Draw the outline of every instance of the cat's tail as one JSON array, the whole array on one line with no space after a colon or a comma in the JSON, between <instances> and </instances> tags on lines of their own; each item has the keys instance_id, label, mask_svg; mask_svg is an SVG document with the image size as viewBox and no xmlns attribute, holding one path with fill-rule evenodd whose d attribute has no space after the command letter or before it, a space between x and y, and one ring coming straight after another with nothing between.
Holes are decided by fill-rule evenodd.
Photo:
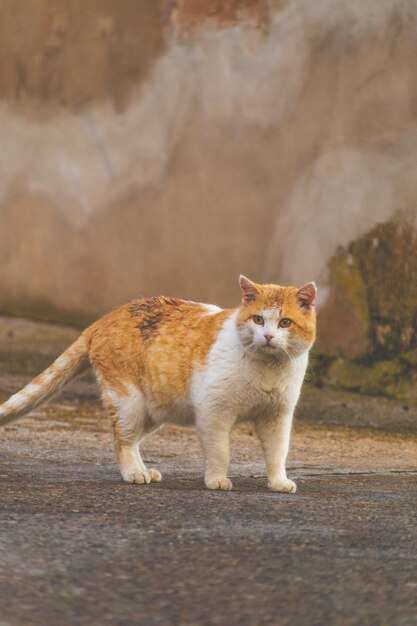
<instances>
[{"instance_id":1,"label":"cat's tail","mask_svg":"<svg viewBox=\"0 0 417 626\"><path fill-rule=\"evenodd\" d=\"M86 369L90 363L88 357L88 345L85 337L82 334L71 346L58 357L52 365L34 379L20 391L11 396L4 404L0 405L0 426L3 426L10 422L27 413L48 400L60 390L65 385L76 376Z\"/></svg>"}]
</instances>

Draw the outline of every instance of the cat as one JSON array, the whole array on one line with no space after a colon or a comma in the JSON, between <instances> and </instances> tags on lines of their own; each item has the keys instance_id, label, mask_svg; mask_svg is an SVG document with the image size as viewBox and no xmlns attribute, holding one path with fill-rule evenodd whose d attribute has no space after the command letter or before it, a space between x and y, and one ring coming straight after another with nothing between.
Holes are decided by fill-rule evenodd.
<instances>
[{"instance_id":1,"label":"cat","mask_svg":"<svg viewBox=\"0 0 417 626\"><path fill-rule=\"evenodd\" d=\"M296 492L296 484L286 476L286 459L289 448L293 414L305 375L309 351L315 339L316 318L315 314L316 286L312 281L299 288L256 283L241 275L242 302L238 308L224 310L218 307L169 297L140 298L115 309L94 323L48 368L25 387L0 406L0 425L4 425L38 406L53 396L68 382L92 365L112 422L115 448L123 480L129 483L147 484L163 478L157 469L147 469L140 455L139 444L144 437L167 423L186 424L195 423L205 459L205 484L208 489L230 490L233 486L228 476L230 431L236 423L245 420L253 421L265 456L269 488L275 492Z\"/></svg>"}]
</instances>

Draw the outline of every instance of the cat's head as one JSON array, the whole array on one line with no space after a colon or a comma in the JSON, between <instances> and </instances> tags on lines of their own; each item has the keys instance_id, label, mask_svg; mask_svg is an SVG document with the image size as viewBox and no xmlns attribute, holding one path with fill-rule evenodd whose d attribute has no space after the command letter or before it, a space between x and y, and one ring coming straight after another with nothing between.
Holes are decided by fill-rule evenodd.
<instances>
[{"instance_id":1,"label":"cat's head","mask_svg":"<svg viewBox=\"0 0 417 626\"><path fill-rule=\"evenodd\" d=\"M255 357L270 356L280 357L286 354L290 358L296 357L310 348L315 339L316 329L315 303L317 292L315 282L308 283L299 288L291 286L286 287L272 284L259 285L241 275L239 280L242 291L242 303L239 308L236 322L240 340L250 354Z\"/></svg>"}]
</instances>

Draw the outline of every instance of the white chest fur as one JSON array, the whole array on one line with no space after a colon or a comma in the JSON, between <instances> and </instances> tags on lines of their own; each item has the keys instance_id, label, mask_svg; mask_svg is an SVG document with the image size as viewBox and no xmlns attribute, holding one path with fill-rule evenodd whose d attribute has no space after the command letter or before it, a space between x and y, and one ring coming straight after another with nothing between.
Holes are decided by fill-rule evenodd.
<instances>
[{"instance_id":1,"label":"white chest fur","mask_svg":"<svg viewBox=\"0 0 417 626\"><path fill-rule=\"evenodd\" d=\"M192 388L192 399L197 415L209 411L232 414L236 420L255 417L264 410L272 409L276 404L294 406L298 399L308 360L307 352L292 360L285 358L278 362L273 360L264 361L251 358L243 348L237 333L234 314L226 322L210 352L206 366L194 374Z\"/></svg>"}]
</instances>

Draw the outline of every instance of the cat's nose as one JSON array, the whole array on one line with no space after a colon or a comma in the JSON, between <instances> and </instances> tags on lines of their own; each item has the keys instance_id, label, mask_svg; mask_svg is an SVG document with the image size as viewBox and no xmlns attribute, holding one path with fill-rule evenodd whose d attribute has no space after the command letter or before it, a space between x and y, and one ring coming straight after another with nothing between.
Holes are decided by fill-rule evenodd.
<instances>
[{"instance_id":1,"label":"cat's nose","mask_svg":"<svg viewBox=\"0 0 417 626\"><path fill-rule=\"evenodd\" d=\"M273 339L275 335L268 333L264 333L264 336L268 343Z\"/></svg>"}]
</instances>

